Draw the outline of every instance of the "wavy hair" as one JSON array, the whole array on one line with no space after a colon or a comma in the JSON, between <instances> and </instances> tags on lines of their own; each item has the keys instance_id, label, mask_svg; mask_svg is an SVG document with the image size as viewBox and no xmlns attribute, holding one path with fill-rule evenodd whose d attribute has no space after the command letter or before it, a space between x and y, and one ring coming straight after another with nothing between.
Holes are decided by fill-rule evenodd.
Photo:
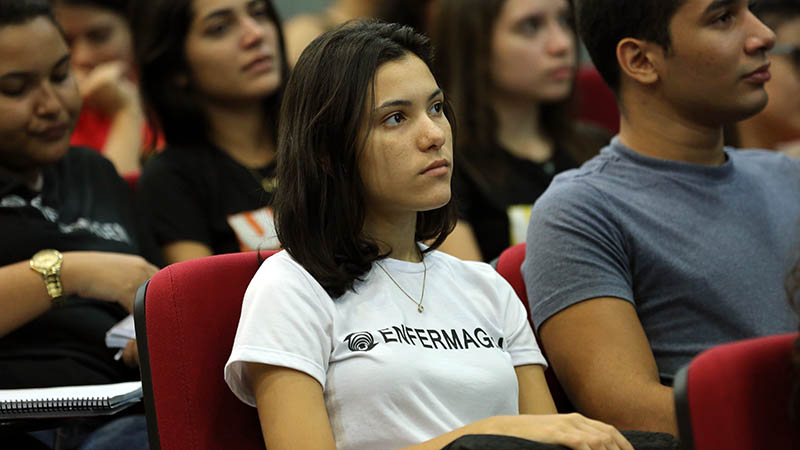
<instances>
[{"instance_id":1,"label":"wavy hair","mask_svg":"<svg viewBox=\"0 0 800 450\"><path fill-rule=\"evenodd\" d=\"M277 234L282 245L323 287L335 299L353 288L354 282L368 272L375 261L388 255L380 253L377 243L363 234L366 211L364 185L359 173L357 162L369 132L363 133L364 125L372 122L370 114L375 73L382 64L414 55L432 67L432 49L428 39L410 28L397 24L369 22L346 24L317 38L302 53L288 82L281 111L277 157L277 176L280 181L274 197ZM433 241L426 252L438 247L454 227L456 214L452 201L438 209L417 213L416 241ZM445 101L444 113L454 127L452 112Z\"/></svg>"}]
</instances>

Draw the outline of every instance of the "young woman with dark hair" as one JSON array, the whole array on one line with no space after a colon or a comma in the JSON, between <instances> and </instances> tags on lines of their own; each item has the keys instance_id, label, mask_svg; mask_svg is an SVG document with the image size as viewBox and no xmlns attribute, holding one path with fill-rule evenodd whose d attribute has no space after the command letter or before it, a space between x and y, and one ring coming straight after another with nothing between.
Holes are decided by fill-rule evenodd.
<instances>
[{"instance_id":1,"label":"young woman with dark hair","mask_svg":"<svg viewBox=\"0 0 800 450\"><path fill-rule=\"evenodd\" d=\"M607 132L573 121L571 109L577 63L577 39L574 28L571 2L567 0L439 0L436 7L437 13L431 27L431 34L437 46L437 75L453 104L460 124L456 152L460 161L453 179L461 214L461 221L442 249L462 258L492 260L510 245L524 241L531 206L547 187L555 174L575 167L596 154L609 140Z\"/></svg>"},{"instance_id":2,"label":"young woman with dark hair","mask_svg":"<svg viewBox=\"0 0 800 450\"><path fill-rule=\"evenodd\" d=\"M431 50L428 40L407 27L394 24L353 24L318 37L303 53L288 84L282 112L278 154L277 229L284 250L266 260L248 287L232 352L224 375L233 392L246 403L257 408L268 449L360 449L393 448L437 449L470 432L518 436L577 448L632 449L615 429L577 415L557 416L543 376L544 360L536 344L523 307L509 285L487 264L462 261L435 250L451 229L455 220L450 189L453 162L452 115L431 70Z\"/></svg>"},{"instance_id":3,"label":"young woman with dark hair","mask_svg":"<svg viewBox=\"0 0 800 450\"><path fill-rule=\"evenodd\" d=\"M65 33L71 52L71 61L83 100L83 109L71 141L72 145L89 147L99 151L113 162L119 173L124 175L137 174L140 170L143 150L156 144L153 134L146 126L145 114L141 104L133 55L132 35L126 14L127 0L52 0L55 16Z\"/></svg>"},{"instance_id":4,"label":"young woman with dark hair","mask_svg":"<svg viewBox=\"0 0 800 450\"><path fill-rule=\"evenodd\" d=\"M270 0L140 0L133 3L136 54L140 65L142 91L164 134L168 148L147 163L139 183L139 191L150 225L167 263L216 254L259 248L277 248L270 203L275 184L274 163L279 110L287 69L280 22Z\"/></svg>"},{"instance_id":5,"label":"young woman with dark hair","mask_svg":"<svg viewBox=\"0 0 800 450\"><path fill-rule=\"evenodd\" d=\"M92 150L70 146L69 141L81 109L81 98L71 66L69 48L51 12L48 0L0 0L0 195L0 234L4 235L0 255L0 389L12 389L113 383L139 379L135 342L127 347L120 361L113 357L118 350L106 347L104 333L132 311L136 288L158 270L139 256L146 247L137 235L135 213L130 207L129 189L110 162ZM100 420L77 420L61 424L50 424L55 428L34 433L47 448L76 448L82 441L85 449L141 449L147 444L144 418L141 414ZM3 448L33 448L28 434L14 435L20 430L3 430ZM97 428L111 420L110 428Z\"/></svg>"}]
</instances>

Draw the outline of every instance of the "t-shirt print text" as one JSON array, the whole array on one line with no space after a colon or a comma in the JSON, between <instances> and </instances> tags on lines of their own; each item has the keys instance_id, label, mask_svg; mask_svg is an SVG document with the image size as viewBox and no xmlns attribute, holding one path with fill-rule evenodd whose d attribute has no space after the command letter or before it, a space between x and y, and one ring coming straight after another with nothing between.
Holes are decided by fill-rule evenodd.
<instances>
[{"instance_id":1,"label":"t-shirt print text","mask_svg":"<svg viewBox=\"0 0 800 450\"><path fill-rule=\"evenodd\" d=\"M486 348L495 348L503 350L504 337L495 338L479 327L471 330L466 328L456 329L432 329L408 327L401 323L401 325L388 327L377 330L374 334L368 331L354 332L347 335L344 339L350 351L355 352L365 352L371 350L380 344L420 346L428 349L443 350L462 350Z\"/></svg>"}]
</instances>

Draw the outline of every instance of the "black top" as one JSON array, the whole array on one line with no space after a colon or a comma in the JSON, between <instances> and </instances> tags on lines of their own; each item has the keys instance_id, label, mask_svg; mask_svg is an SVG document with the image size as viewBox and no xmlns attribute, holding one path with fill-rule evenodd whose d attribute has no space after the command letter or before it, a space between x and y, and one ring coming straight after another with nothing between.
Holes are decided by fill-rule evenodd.
<instances>
[{"instance_id":1,"label":"black top","mask_svg":"<svg viewBox=\"0 0 800 450\"><path fill-rule=\"evenodd\" d=\"M267 207L271 203L275 166L274 161L264 168L248 169L231 158L225 152L213 147L188 148L170 147L146 164L137 186L139 198L146 213L149 228L160 246L179 241L195 241L205 244L216 254L236 252L243 250L276 248L271 210Z\"/></svg>"},{"instance_id":2,"label":"black top","mask_svg":"<svg viewBox=\"0 0 800 450\"><path fill-rule=\"evenodd\" d=\"M111 163L93 150L72 147L61 161L44 169L42 192L30 190L18 177L0 168L0 235L4 236L0 253L0 266L29 260L40 249L53 248L63 251L86 250L138 254L141 247L136 231L128 186L119 176ZM51 310L0 339L0 388L13 388L105 383L136 379L139 373L112 359L116 350L105 348L105 332L128 313L116 303L71 297L67 299L65 307Z\"/></svg>"},{"instance_id":3,"label":"black top","mask_svg":"<svg viewBox=\"0 0 800 450\"><path fill-rule=\"evenodd\" d=\"M555 175L563 171L578 167L580 163L571 154L594 155L608 142L609 136L599 129L581 124L576 129L577 137L572 145L582 147L571 152L561 146L556 148L551 159L541 164L516 157L499 145L490 151L484 161L462 163L456 158L453 184L461 219L471 225L484 260L488 262L498 257L503 250L514 244L525 241L525 232L532 205L547 188ZM512 228L519 231L513 235L517 239L512 239ZM514 215L513 221L509 215Z\"/></svg>"}]
</instances>

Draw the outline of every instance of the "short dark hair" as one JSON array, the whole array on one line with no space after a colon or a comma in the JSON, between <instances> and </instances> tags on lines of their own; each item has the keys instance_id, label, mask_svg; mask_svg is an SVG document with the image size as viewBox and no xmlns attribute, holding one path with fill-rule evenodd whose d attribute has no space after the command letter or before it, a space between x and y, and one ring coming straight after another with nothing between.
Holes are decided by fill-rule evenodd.
<instances>
[{"instance_id":1,"label":"short dark hair","mask_svg":"<svg viewBox=\"0 0 800 450\"><path fill-rule=\"evenodd\" d=\"M0 27L11 25L22 25L38 17L45 17L55 24L49 0L0 0Z\"/></svg>"},{"instance_id":2,"label":"short dark hair","mask_svg":"<svg viewBox=\"0 0 800 450\"><path fill-rule=\"evenodd\" d=\"M622 39L629 38L641 39L659 44L667 53L671 50L670 23L678 9L685 4L686 0L577 0L577 19L579 33L596 68L610 88L618 95L620 84L620 71L616 54L617 45Z\"/></svg>"},{"instance_id":3,"label":"short dark hair","mask_svg":"<svg viewBox=\"0 0 800 450\"><path fill-rule=\"evenodd\" d=\"M363 132L370 119L374 78L379 66L387 62L401 59L410 54L420 58L430 68L432 64L432 50L428 39L410 28L397 24L368 22L346 24L317 38L303 51L288 82L282 107L277 156L278 187L274 197L277 234L282 246L318 281L331 297L336 298L353 288L354 282L370 270L373 262L384 257L375 241L364 236L363 229L366 212L364 186L358 167L358 156L363 149L369 129ZM427 251L436 248L453 229L455 222L455 209L452 201L443 207L417 214L416 241L434 240ZM445 102L445 116L452 121L452 112Z\"/></svg>"},{"instance_id":4,"label":"short dark hair","mask_svg":"<svg viewBox=\"0 0 800 450\"><path fill-rule=\"evenodd\" d=\"M185 42L194 14L192 6L193 0L137 0L130 3L129 18L133 31L135 56L139 66L140 88L150 113L150 123L153 128L161 131L170 146L196 146L209 144L209 138L203 132L210 129L206 115L198 102L197 94L191 86L179 87L176 80L182 74L186 74L189 70L185 52ZM268 15L277 28L281 62L281 83L277 91L265 98L263 104L268 117L267 126L276 134L282 93L288 77L288 68L281 22L271 0L263 0Z\"/></svg>"}]
</instances>

